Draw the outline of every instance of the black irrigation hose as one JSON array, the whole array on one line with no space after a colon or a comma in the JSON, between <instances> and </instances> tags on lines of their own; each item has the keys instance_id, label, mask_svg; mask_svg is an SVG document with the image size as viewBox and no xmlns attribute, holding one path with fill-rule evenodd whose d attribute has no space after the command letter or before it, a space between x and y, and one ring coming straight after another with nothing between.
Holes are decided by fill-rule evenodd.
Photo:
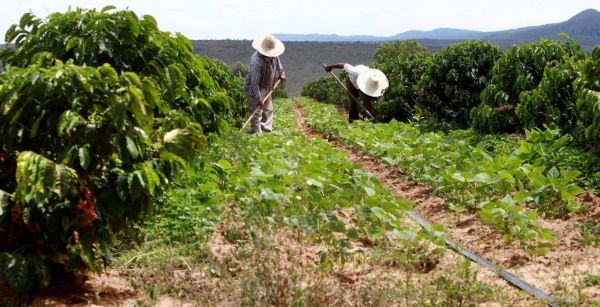
<instances>
[{"instance_id":1,"label":"black irrigation hose","mask_svg":"<svg viewBox=\"0 0 600 307\"><path fill-rule=\"evenodd\" d=\"M500 268L489 261L479 256L471 251L460 245L455 241L449 238L445 239L446 244L456 251L473 261L491 270L515 286L529 293L534 296L545 300L548 305L553 307L558 306L554 297L532 286L525 281L505 270ZM416 213L412 211L405 211L411 219L419 223L422 228L430 228L430 224Z\"/></svg>"}]
</instances>

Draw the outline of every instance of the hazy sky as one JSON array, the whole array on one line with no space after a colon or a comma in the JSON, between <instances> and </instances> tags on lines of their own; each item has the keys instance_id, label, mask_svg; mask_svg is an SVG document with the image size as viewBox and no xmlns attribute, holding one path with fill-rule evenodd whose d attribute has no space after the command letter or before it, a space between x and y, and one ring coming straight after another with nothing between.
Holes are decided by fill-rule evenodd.
<instances>
[{"instance_id":1,"label":"hazy sky","mask_svg":"<svg viewBox=\"0 0 600 307\"><path fill-rule=\"evenodd\" d=\"M66 12L69 6L101 10L105 5L114 5L119 10L130 9L140 17L146 14L152 15L157 21L160 30L181 33L190 39L252 39L258 36L271 33L304 34L318 33L323 34L389 36L411 30L432 30L438 28L456 28L469 30L490 31L504 30L565 21L576 14L588 8L600 10L600 0L506 0L502 1L466 0L416 0L411 1L391 0L301 0L297 1L283 0L276 1L264 0L164 0L159 1L143 0L117 0L109 1L93 0L70 1L58 0L4 0L0 8L0 42L4 42L5 33L11 24L18 23L21 16L30 11L42 19L54 12Z\"/></svg>"}]
</instances>

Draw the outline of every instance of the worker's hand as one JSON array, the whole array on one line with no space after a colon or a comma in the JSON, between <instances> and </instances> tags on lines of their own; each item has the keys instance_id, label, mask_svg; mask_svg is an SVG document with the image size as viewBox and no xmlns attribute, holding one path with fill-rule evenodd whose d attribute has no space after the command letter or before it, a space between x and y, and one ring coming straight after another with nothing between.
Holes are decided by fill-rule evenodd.
<instances>
[{"instance_id":1,"label":"worker's hand","mask_svg":"<svg viewBox=\"0 0 600 307\"><path fill-rule=\"evenodd\" d=\"M332 68L329 66L324 66L324 70L327 72L331 72Z\"/></svg>"},{"instance_id":2,"label":"worker's hand","mask_svg":"<svg viewBox=\"0 0 600 307\"><path fill-rule=\"evenodd\" d=\"M286 78L285 75L281 75L279 78L280 82L281 83L285 82Z\"/></svg>"},{"instance_id":3,"label":"worker's hand","mask_svg":"<svg viewBox=\"0 0 600 307\"><path fill-rule=\"evenodd\" d=\"M260 100L262 101L259 101L257 107L259 108L263 108L264 104L264 101Z\"/></svg>"}]
</instances>

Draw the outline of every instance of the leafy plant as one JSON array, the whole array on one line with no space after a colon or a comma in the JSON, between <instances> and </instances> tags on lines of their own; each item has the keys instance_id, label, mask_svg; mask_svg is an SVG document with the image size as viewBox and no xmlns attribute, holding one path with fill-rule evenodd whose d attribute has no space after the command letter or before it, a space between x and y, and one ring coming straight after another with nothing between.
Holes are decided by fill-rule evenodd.
<instances>
[{"instance_id":1,"label":"leafy plant","mask_svg":"<svg viewBox=\"0 0 600 307\"><path fill-rule=\"evenodd\" d=\"M506 132L520 132L525 124L530 126L539 123L539 112L547 113L544 108L558 107L563 112L562 108L569 105L569 89L568 82L574 76L569 72L570 66L561 64L572 58L576 60L586 56L575 41L571 40L564 44L559 41L541 39L540 41L522 46L515 45L501 55L493 67L490 84L481 93L481 104L471 111L471 126L482 131L493 133ZM544 77L544 73L547 67L560 67L568 69L555 68L547 73L546 80L540 89L534 94L526 94L538 88ZM520 118L515 112L524 98L528 104L519 108ZM557 113L551 110L551 114ZM567 87L563 88L566 83Z\"/></svg>"},{"instance_id":2,"label":"leafy plant","mask_svg":"<svg viewBox=\"0 0 600 307\"><path fill-rule=\"evenodd\" d=\"M374 66L379 69L388 77L390 86L384 92L385 100L375 104L378 122L389 122L392 118L396 120L405 122L411 120L415 114L420 113L416 105L416 99L421 94L417 85L423 74L428 71L431 64L432 54L424 52L414 54L410 54L387 59L383 62Z\"/></svg>"},{"instance_id":3,"label":"leafy plant","mask_svg":"<svg viewBox=\"0 0 600 307\"><path fill-rule=\"evenodd\" d=\"M510 137L510 141L492 144L491 151L487 150L490 146L479 141L485 137L477 137L474 131L458 132L454 130L449 137L443 133L425 133L416 128L417 124L407 124L391 121L387 124L376 124L365 122L358 122L350 125L342 120L340 116L325 106L313 104L309 101L299 100L306 114L306 121L313 129L325 132L345 144L358 148L392 166L398 167L416 181L432 183L433 193L442 195L450 209L459 212L466 210L477 210L483 221L503 232L507 241L516 240L520 241L522 248L531 253L542 254L549 250L549 246L545 241L553 241L555 236L538 224L537 215L544 214L551 218L561 217L568 213L585 209L573 198L584 191L575 182L580 173L564 162L554 167L554 161L563 161L563 152L555 148L562 148L566 154L567 137L559 137L559 131L551 129L528 131L525 141Z\"/></svg>"},{"instance_id":4,"label":"leafy plant","mask_svg":"<svg viewBox=\"0 0 600 307\"><path fill-rule=\"evenodd\" d=\"M581 74L574 82L574 88L576 99L576 113L581 131L578 135L586 146L598 152L600 151L600 124L597 120L600 114L600 47L595 47L592 53L592 56L583 63Z\"/></svg>"},{"instance_id":5,"label":"leafy plant","mask_svg":"<svg viewBox=\"0 0 600 307\"><path fill-rule=\"evenodd\" d=\"M400 57L406 57L411 55L415 55L423 53L428 53L429 51L427 47L421 44L415 39L410 39L406 40L398 40L387 42L382 43L375 51L373 57L376 62L380 63Z\"/></svg>"},{"instance_id":6,"label":"leafy plant","mask_svg":"<svg viewBox=\"0 0 600 307\"><path fill-rule=\"evenodd\" d=\"M417 100L418 107L422 110L425 117L432 117L452 127L459 128L469 127L471 109L480 105L480 94L488 85L492 77L492 68L502 53L497 46L479 41L468 41L448 46L440 53L434 54L431 60L431 64L419 82L419 96Z\"/></svg>"},{"instance_id":7,"label":"leafy plant","mask_svg":"<svg viewBox=\"0 0 600 307\"><path fill-rule=\"evenodd\" d=\"M301 96L309 97L321 102L346 107L348 106L347 95L345 91L332 76L327 76L308 82L303 88L301 92ZM344 80L340 75L339 79Z\"/></svg>"},{"instance_id":8,"label":"leafy plant","mask_svg":"<svg viewBox=\"0 0 600 307\"><path fill-rule=\"evenodd\" d=\"M30 13L23 15L19 24L11 26L6 36L8 42L14 41L15 49L0 50L0 57L6 66L6 71L0 75L0 145L2 152L0 159L0 238L1 278L22 295L35 286L46 287L58 276L80 270L99 272L111 259L110 246L114 243L115 235L130 222L153 214L156 200L169 183L173 182L196 156L206 148L205 130L220 131L226 128L225 118L229 109L228 96L220 90L204 67L202 59L193 55L190 41L182 36L159 31L154 19L147 15L140 19L131 11L107 13L115 7L109 6L100 11L77 9L64 14L54 13L46 20L39 19ZM231 75L226 75L218 80L224 84Z\"/></svg>"},{"instance_id":9,"label":"leafy plant","mask_svg":"<svg viewBox=\"0 0 600 307\"><path fill-rule=\"evenodd\" d=\"M12 66L25 67L35 62L39 62L40 56L51 62L54 57L64 62L72 60L75 65L85 65L95 67L108 64L120 74L130 71L142 76L152 76L161 87L160 98L173 108L185 110L201 125L204 131L219 131L226 126L223 118L227 113L229 106L228 100L219 89L205 68L202 58L194 54L191 42L179 33L173 34L159 30L156 20L151 15L145 15L140 18L132 11L126 10L112 12L116 7L108 6L99 11L77 8L64 13L54 13L43 20L30 13L23 14L19 23L11 26L6 34L6 44L14 42L14 49L6 48L0 51L0 59L6 67Z\"/></svg>"}]
</instances>

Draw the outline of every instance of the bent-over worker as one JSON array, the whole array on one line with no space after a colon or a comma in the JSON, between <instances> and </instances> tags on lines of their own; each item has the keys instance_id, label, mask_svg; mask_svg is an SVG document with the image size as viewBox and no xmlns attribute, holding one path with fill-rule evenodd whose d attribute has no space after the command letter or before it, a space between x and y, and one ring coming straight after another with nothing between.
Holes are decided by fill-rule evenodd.
<instances>
[{"instance_id":1,"label":"bent-over worker","mask_svg":"<svg viewBox=\"0 0 600 307\"><path fill-rule=\"evenodd\" d=\"M336 64L325 65L324 68L326 72L331 72L333 68L341 69L343 68L349 75L346 81L346 86L348 91L349 107L348 111L349 115L349 122L359 119L359 114L358 103L353 97L362 101L364 109L374 116L374 113L372 103L373 98L377 98L382 96L384 91L389 85L388 79L380 70L370 68L364 65L358 65L354 66L347 63L334 63Z\"/></svg>"}]
</instances>

